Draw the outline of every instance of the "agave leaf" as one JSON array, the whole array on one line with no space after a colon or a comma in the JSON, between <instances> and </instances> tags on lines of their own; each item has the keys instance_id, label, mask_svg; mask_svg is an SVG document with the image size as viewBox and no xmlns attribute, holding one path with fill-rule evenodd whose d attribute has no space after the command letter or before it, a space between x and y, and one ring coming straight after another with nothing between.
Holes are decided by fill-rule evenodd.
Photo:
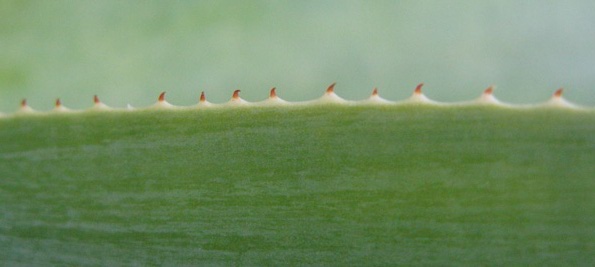
<instances>
[{"instance_id":1,"label":"agave leaf","mask_svg":"<svg viewBox=\"0 0 595 267\"><path fill-rule=\"evenodd\" d=\"M0 120L0 257L7 265L36 265L47 263L70 265L114 264L221 265L308 265L465 264L581 265L594 262L595 187L595 116L594 112L552 108L512 109L492 105L460 106L405 105L333 105L255 106L193 110L146 109L141 111L54 113L50 116L12 116Z\"/></svg>"}]
</instances>

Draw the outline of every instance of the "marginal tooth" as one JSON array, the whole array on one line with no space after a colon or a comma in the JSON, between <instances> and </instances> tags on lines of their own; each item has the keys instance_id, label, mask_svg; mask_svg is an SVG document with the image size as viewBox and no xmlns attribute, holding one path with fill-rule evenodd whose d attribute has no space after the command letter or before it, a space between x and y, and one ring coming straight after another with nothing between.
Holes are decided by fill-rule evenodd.
<instances>
[{"instance_id":1,"label":"marginal tooth","mask_svg":"<svg viewBox=\"0 0 595 267\"><path fill-rule=\"evenodd\" d=\"M206 99L205 92L203 91L200 96L199 103L205 103L206 101Z\"/></svg>"},{"instance_id":2,"label":"marginal tooth","mask_svg":"<svg viewBox=\"0 0 595 267\"><path fill-rule=\"evenodd\" d=\"M71 110L63 106L63 105L60 98L57 98L55 102L55 106L54 110L57 111L62 112L71 111Z\"/></svg>"},{"instance_id":3,"label":"marginal tooth","mask_svg":"<svg viewBox=\"0 0 595 267\"><path fill-rule=\"evenodd\" d=\"M322 104L329 103L348 103L350 102L338 96L334 91L334 90L336 83L331 83L333 84L329 85L325 92L325 94L318 99L312 101L304 102L302 103L318 103Z\"/></svg>"},{"instance_id":4,"label":"marginal tooth","mask_svg":"<svg viewBox=\"0 0 595 267\"><path fill-rule=\"evenodd\" d=\"M240 97L240 90L235 90L233 93L231 98L229 102L227 103L234 105L240 104L243 105L249 104L250 103L244 100Z\"/></svg>"},{"instance_id":5,"label":"marginal tooth","mask_svg":"<svg viewBox=\"0 0 595 267\"><path fill-rule=\"evenodd\" d=\"M562 96L563 94L563 88L558 88L554 93L550 99L550 100L545 103L546 106L562 107L567 108L575 108L580 109L581 107L568 101Z\"/></svg>"},{"instance_id":6,"label":"marginal tooth","mask_svg":"<svg viewBox=\"0 0 595 267\"><path fill-rule=\"evenodd\" d=\"M165 98L166 91L165 93L165 91L161 93L160 92L157 103L152 106L152 108L156 108L159 109L163 108L167 109L178 108L173 105L167 102Z\"/></svg>"},{"instance_id":7,"label":"marginal tooth","mask_svg":"<svg viewBox=\"0 0 595 267\"><path fill-rule=\"evenodd\" d=\"M495 86L493 85L491 85L485 89L479 99L479 101L487 102L491 102L496 101L495 97L494 97L493 93Z\"/></svg>"},{"instance_id":8,"label":"marginal tooth","mask_svg":"<svg viewBox=\"0 0 595 267\"><path fill-rule=\"evenodd\" d=\"M20 107L18 112L33 112L36 111L32 109L28 104L26 99L22 99L21 104L20 102Z\"/></svg>"},{"instance_id":9,"label":"marginal tooth","mask_svg":"<svg viewBox=\"0 0 595 267\"><path fill-rule=\"evenodd\" d=\"M254 103L255 105L270 106L281 105L285 105L290 104L290 103L284 100L279 97L278 96L276 92L276 87L272 87L270 90L269 97L266 99L262 101Z\"/></svg>"},{"instance_id":10,"label":"marginal tooth","mask_svg":"<svg viewBox=\"0 0 595 267\"><path fill-rule=\"evenodd\" d=\"M101 101L97 95L94 95L93 98L93 102L94 104L93 109L98 110L98 109L103 110L107 110L111 108L109 107L103 103Z\"/></svg>"},{"instance_id":11,"label":"marginal tooth","mask_svg":"<svg viewBox=\"0 0 595 267\"><path fill-rule=\"evenodd\" d=\"M233 92L232 99L233 100L240 100L239 92L240 94L241 90L240 90L236 90Z\"/></svg>"},{"instance_id":12,"label":"marginal tooth","mask_svg":"<svg viewBox=\"0 0 595 267\"><path fill-rule=\"evenodd\" d=\"M485 89L483 94L486 95L492 95L493 93L494 86L493 85L489 86L489 87Z\"/></svg>"},{"instance_id":13,"label":"marginal tooth","mask_svg":"<svg viewBox=\"0 0 595 267\"><path fill-rule=\"evenodd\" d=\"M333 94L334 92L334 88L336 84L336 83L337 82L331 84L331 86L330 84L326 90L326 94Z\"/></svg>"},{"instance_id":14,"label":"marginal tooth","mask_svg":"<svg viewBox=\"0 0 595 267\"><path fill-rule=\"evenodd\" d=\"M424 85L424 83L419 83L416 87L411 97L404 101L400 102L401 103L414 103L419 104L417 103L430 104L438 105L441 104L428 98L422 93L422 88Z\"/></svg>"},{"instance_id":15,"label":"marginal tooth","mask_svg":"<svg viewBox=\"0 0 595 267\"><path fill-rule=\"evenodd\" d=\"M505 104L499 101L493 94L495 87L494 85L491 85L485 89L482 94L475 102L481 104L492 104L504 106L508 106Z\"/></svg>"},{"instance_id":16,"label":"marginal tooth","mask_svg":"<svg viewBox=\"0 0 595 267\"><path fill-rule=\"evenodd\" d=\"M423 81L422 83L418 84L415 89L414 92L414 94L421 95L422 93L422 88L424 85Z\"/></svg>"},{"instance_id":17,"label":"marginal tooth","mask_svg":"<svg viewBox=\"0 0 595 267\"><path fill-rule=\"evenodd\" d=\"M378 89L375 87L372 92L371 96L367 99L366 100L358 101L358 103L365 104L371 104L369 103L378 104L388 104L392 103L392 102L382 98L382 97L379 96Z\"/></svg>"},{"instance_id":18,"label":"marginal tooth","mask_svg":"<svg viewBox=\"0 0 595 267\"><path fill-rule=\"evenodd\" d=\"M202 91L200 96L199 101L197 106L199 107L203 107L210 106L213 104L209 102L208 102L206 98L206 95L204 91Z\"/></svg>"}]
</instances>

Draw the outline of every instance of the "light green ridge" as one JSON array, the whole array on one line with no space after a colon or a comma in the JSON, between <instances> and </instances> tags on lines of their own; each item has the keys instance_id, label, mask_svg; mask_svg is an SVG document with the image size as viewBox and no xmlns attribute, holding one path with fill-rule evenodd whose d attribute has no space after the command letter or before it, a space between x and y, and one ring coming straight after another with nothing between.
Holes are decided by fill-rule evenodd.
<instances>
[{"instance_id":1,"label":"light green ridge","mask_svg":"<svg viewBox=\"0 0 595 267\"><path fill-rule=\"evenodd\" d=\"M329 105L323 106L127 112L89 112L43 116L17 116L0 119L0 261L7 265L210 265L349 265L357 266L410 265L595 265L595 113L551 108L517 110L494 107L350 106Z\"/></svg>"}]
</instances>

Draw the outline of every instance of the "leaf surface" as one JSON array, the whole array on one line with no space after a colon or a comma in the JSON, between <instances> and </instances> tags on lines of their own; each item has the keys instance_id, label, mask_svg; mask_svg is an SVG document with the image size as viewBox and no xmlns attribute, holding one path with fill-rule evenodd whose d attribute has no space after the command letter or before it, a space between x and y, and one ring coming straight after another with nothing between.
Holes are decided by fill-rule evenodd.
<instances>
[{"instance_id":1,"label":"leaf surface","mask_svg":"<svg viewBox=\"0 0 595 267\"><path fill-rule=\"evenodd\" d=\"M113 264L216 265L375 265L400 264L443 265L447 263L478 265L580 265L594 263L595 217L595 117L593 112L546 108L522 110L495 107L363 106L322 105L303 107L262 107L195 110L120 112L90 112L36 116L16 116L0 120L0 257L7 264L109 265Z\"/></svg>"}]
</instances>

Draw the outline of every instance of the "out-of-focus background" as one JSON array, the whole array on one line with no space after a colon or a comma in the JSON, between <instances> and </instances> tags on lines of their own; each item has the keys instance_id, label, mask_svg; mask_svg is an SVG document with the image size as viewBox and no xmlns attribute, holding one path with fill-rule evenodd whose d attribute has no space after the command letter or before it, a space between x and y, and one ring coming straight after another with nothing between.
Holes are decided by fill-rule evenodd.
<instances>
[{"instance_id":1,"label":"out-of-focus background","mask_svg":"<svg viewBox=\"0 0 595 267\"><path fill-rule=\"evenodd\" d=\"M374 86L379 87L382 96L391 100L408 98L417 82L426 82L425 95L440 101L461 101L476 98L487 85L497 84L496 96L507 103L535 103L547 100L556 88L566 87L565 95L570 101L589 106L595 105L595 1L250 1L46 1L0 0L0 112L16 111L21 98L26 97L34 108L45 110L52 108L55 97L61 97L66 106L74 108L90 107L92 94L98 94L106 104L117 107L150 105L155 101L159 92L167 90L170 103L188 106L197 102L200 91L204 90L211 102L227 102L233 89L242 89L242 97L250 101L265 99L271 86L276 86L281 98L298 101L319 97L330 83L337 82L336 92L345 98L354 100L366 98Z\"/></svg>"}]
</instances>

